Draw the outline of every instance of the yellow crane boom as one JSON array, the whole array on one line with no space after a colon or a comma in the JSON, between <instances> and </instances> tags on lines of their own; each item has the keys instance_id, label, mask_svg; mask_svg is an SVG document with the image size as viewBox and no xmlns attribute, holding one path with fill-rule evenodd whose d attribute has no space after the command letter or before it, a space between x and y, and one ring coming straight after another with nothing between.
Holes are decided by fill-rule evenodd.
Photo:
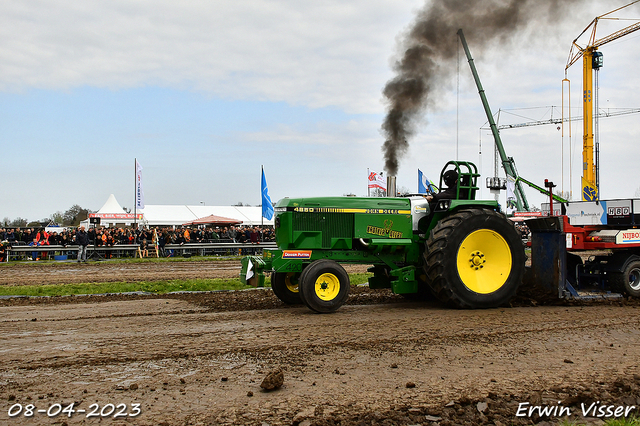
<instances>
[{"instance_id":1,"label":"yellow crane boom","mask_svg":"<svg viewBox=\"0 0 640 426\"><path fill-rule=\"evenodd\" d=\"M640 21L632 24L609 35L596 40L596 31L598 22L603 19L616 20L620 19L609 16L614 13L639 2L640 0L636 0L628 4L595 18L572 43L565 71L565 81L568 68L575 63L578 59L583 58L583 156L582 199L588 201L594 201L599 199L598 176L598 164L594 160L593 102L593 70L602 67L602 54L596 50L601 46L640 29ZM591 28L591 34L587 45L583 47L578 44L578 39Z\"/></svg>"}]
</instances>

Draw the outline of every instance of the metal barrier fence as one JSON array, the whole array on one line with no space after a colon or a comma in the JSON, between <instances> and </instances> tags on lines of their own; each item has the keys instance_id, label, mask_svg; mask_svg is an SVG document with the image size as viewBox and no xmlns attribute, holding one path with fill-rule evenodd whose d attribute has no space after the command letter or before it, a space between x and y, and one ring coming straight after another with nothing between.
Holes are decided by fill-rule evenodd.
<instances>
[{"instance_id":1,"label":"metal barrier fence","mask_svg":"<svg viewBox=\"0 0 640 426\"><path fill-rule=\"evenodd\" d=\"M201 243L167 244L163 250L159 250L157 257L163 257L218 256L245 255L261 254L264 248L277 249L276 242L263 242L258 244L244 243ZM33 258L32 253L37 253L36 256L42 258L42 253L46 253L46 257L50 260L73 260L77 258L78 246L74 245L63 246L57 245L34 246L22 245L6 247L6 262ZM87 258L133 258L138 256L139 244L127 244L126 245L98 246L88 245ZM155 246L149 246L149 251L153 254L147 257L156 257Z\"/></svg>"}]
</instances>

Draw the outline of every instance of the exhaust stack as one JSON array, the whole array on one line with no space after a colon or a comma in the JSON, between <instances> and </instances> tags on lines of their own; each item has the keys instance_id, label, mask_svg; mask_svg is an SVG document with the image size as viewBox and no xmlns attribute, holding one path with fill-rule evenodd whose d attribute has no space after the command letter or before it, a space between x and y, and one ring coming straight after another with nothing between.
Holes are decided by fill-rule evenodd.
<instances>
[{"instance_id":1,"label":"exhaust stack","mask_svg":"<svg viewBox=\"0 0 640 426\"><path fill-rule=\"evenodd\" d=\"M396 182L396 176L387 176L387 197L396 197L397 195Z\"/></svg>"}]
</instances>

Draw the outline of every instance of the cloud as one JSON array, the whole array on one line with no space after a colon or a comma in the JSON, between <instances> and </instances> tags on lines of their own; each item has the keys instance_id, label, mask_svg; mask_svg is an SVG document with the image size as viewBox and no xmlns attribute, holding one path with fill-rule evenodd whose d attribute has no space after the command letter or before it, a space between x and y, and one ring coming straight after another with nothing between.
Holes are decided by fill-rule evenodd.
<instances>
[{"instance_id":1,"label":"cloud","mask_svg":"<svg viewBox=\"0 0 640 426\"><path fill-rule=\"evenodd\" d=\"M387 77L386 60L399 24L406 20L414 1L332 1L316 2L239 0L227 1L134 1L117 0L85 2L65 1L9 1L3 3L3 13L0 19L0 32L3 42L0 52L0 90L14 90L31 87L60 90L84 86L118 89L153 85L206 92L212 96L240 99L260 99L319 107L335 105L350 111L372 111L380 108L378 94L370 91L370 85Z\"/></svg>"},{"instance_id":2,"label":"cloud","mask_svg":"<svg viewBox=\"0 0 640 426\"><path fill-rule=\"evenodd\" d=\"M2 170L45 169L53 186L43 184L41 175L22 173L18 185L0 188L3 211L0 216L40 218L76 203L97 210L111 192L123 200L131 199L131 165L135 156L145 166L145 188L151 204L260 202L253 173L264 163L273 195L334 195L367 193L362 178L367 168L383 170L381 125L384 117L383 87L393 76L393 63L404 55L402 39L428 0L366 0L311 2L280 0L135 1L5 0L0 15L0 106L5 119L0 136L6 156L0 156ZM573 2L574 9L554 8L555 0L544 4L553 24L523 26L511 39L482 44L472 29L463 27L492 110L561 104L561 81L571 42L595 16L620 6L618 1ZM430 109L418 118L416 134L398 172L398 184L414 190L418 167L434 179L444 163L455 156L478 163L484 177L493 175L492 137L479 129L487 123L473 79L453 32L449 41L459 59L441 65L438 92ZM502 132L507 155L513 156L523 177L539 183L546 178L561 182L563 143L554 125ZM631 115L602 128L603 194L632 194L640 184L634 174L637 116ZM611 107L640 107L634 96L640 83L636 72L639 45L635 34L604 46L605 66L601 72L601 95ZM581 172L581 126L575 126L573 140L573 181L576 188ZM575 116L581 108L581 65L570 68ZM110 170L109 179L90 179L95 170ZM40 155L24 154L27 149Z\"/></svg>"}]
</instances>

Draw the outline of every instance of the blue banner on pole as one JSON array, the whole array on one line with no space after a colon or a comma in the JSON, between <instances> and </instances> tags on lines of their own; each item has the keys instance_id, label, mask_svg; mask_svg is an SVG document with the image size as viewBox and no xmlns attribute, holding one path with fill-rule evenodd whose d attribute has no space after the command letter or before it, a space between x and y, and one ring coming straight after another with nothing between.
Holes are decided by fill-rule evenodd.
<instances>
[{"instance_id":1,"label":"blue banner on pole","mask_svg":"<svg viewBox=\"0 0 640 426\"><path fill-rule=\"evenodd\" d=\"M262 173L262 181L261 185L262 197L262 216L268 220L272 219L274 214L274 210L272 202L269 195L265 176L263 168Z\"/></svg>"},{"instance_id":2,"label":"blue banner on pole","mask_svg":"<svg viewBox=\"0 0 640 426\"><path fill-rule=\"evenodd\" d=\"M433 182L428 179L426 175L424 175L422 171L418 168L418 193L432 193L437 191L437 187L433 184Z\"/></svg>"}]
</instances>

